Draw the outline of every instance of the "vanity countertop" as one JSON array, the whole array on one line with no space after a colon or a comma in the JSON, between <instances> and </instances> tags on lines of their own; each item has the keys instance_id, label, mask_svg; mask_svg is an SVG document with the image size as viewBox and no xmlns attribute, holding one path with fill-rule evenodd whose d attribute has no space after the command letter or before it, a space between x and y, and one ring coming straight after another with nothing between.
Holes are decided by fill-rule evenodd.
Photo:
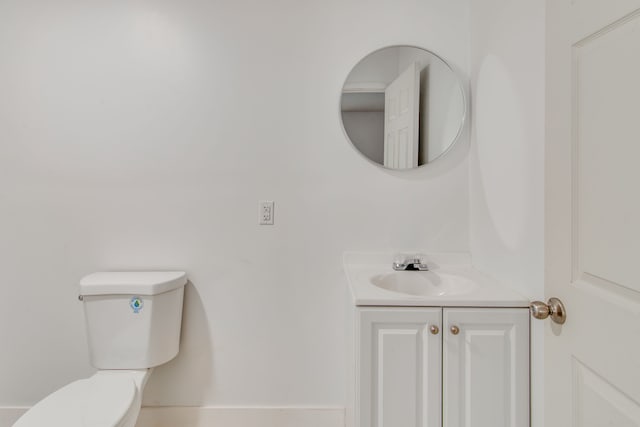
<instances>
[{"instance_id":1,"label":"vanity countertop","mask_svg":"<svg viewBox=\"0 0 640 427\"><path fill-rule=\"evenodd\" d=\"M396 271L392 270L393 253L372 253L346 252L343 257L343 263L353 302L357 306L439 306L462 307L529 307L529 300L515 291L505 286L490 276L472 267L469 254L461 253L426 254L426 261L430 271Z\"/></svg>"}]
</instances>

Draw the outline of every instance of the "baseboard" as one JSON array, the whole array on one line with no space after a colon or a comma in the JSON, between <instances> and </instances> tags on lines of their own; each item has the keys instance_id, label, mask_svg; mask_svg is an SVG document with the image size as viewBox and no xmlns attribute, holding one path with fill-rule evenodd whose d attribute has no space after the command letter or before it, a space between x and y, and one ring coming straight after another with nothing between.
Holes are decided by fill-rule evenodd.
<instances>
[{"instance_id":1,"label":"baseboard","mask_svg":"<svg viewBox=\"0 0 640 427\"><path fill-rule=\"evenodd\" d=\"M139 416L136 427L216 427L220 426L229 427L345 427L345 409L338 407L319 407L315 408L293 407L143 407ZM29 408L0 408L0 427L9 427Z\"/></svg>"},{"instance_id":2,"label":"baseboard","mask_svg":"<svg viewBox=\"0 0 640 427\"><path fill-rule=\"evenodd\" d=\"M219 426L232 427L344 427L344 408L301 408L257 407L253 408L239 407L230 408L220 407L144 407L141 412L136 427L215 427Z\"/></svg>"}]
</instances>

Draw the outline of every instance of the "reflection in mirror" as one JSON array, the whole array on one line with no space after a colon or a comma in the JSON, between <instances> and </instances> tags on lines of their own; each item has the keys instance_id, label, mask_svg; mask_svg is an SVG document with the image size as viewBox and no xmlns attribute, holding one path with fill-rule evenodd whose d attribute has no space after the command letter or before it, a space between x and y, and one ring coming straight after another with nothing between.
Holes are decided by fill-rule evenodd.
<instances>
[{"instance_id":1,"label":"reflection in mirror","mask_svg":"<svg viewBox=\"0 0 640 427\"><path fill-rule=\"evenodd\" d=\"M424 49L408 46L393 46L373 52L360 61L349 74L343 87L341 101L341 117L346 134L357 150L373 162L390 169L409 169L429 163L441 156L456 142L463 127L466 111L466 103L461 83L449 65L438 56Z\"/></svg>"}]
</instances>

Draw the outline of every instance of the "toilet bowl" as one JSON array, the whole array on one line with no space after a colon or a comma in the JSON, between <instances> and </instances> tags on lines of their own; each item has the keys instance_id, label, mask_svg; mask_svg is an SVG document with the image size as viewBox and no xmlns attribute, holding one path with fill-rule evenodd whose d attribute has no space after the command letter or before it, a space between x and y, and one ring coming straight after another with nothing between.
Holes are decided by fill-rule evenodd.
<instances>
[{"instance_id":1,"label":"toilet bowl","mask_svg":"<svg viewBox=\"0 0 640 427\"><path fill-rule=\"evenodd\" d=\"M119 370L115 371L100 371L91 377L73 382L59 389L35 405L15 423L13 427L134 427L140 410L143 390L151 371L150 369L134 371Z\"/></svg>"},{"instance_id":2,"label":"toilet bowl","mask_svg":"<svg viewBox=\"0 0 640 427\"><path fill-rule=\"evenodd\" d=\"M184 287L187 281L185 272L108 272L95 274L85 277L80 284L80 297L84 304L91 363L100 370L91 377L75 381L59 389L39 402L26 412L12 427L134 427L140 410L144 388L153 368L174 358L178 352Z\"/></svg>"}]
</instances>

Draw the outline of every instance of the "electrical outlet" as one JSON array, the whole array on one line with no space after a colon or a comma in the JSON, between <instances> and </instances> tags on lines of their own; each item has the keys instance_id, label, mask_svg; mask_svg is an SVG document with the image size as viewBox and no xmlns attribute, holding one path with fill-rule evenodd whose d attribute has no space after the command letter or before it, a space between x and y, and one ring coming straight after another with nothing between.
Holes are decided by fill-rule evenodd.
<instances>
[{"instance_id":1,"label":"electrical outlet","mask_svg":"<svg viewBox=\"0 0 640 427\"><path fill-rule=\"evenodd\" d=\"M274 225L274 201L259 201L259 225Z\"/></svg>"}]
</instances>

